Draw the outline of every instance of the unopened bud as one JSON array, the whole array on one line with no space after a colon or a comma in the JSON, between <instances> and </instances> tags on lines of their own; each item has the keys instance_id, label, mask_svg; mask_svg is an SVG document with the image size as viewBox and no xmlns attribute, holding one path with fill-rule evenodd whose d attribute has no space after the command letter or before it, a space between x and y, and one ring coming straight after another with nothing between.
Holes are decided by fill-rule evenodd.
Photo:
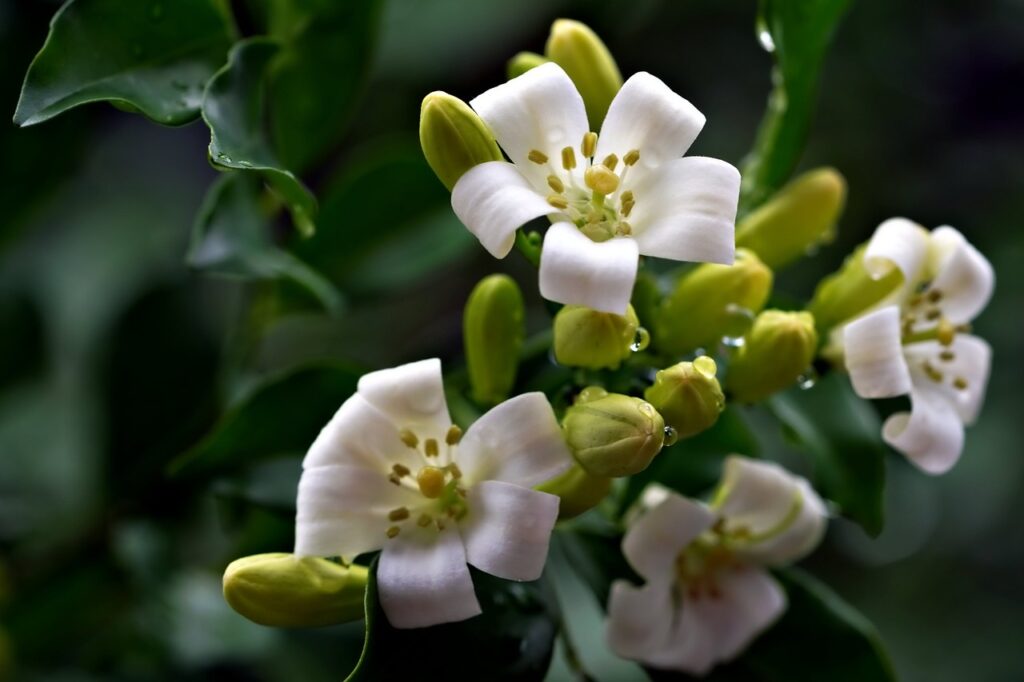
<instances>
[{"instance_id":1,"label":"unopened bud","mask_svg":"<svg viewBox=\"0 0 1024 682\"><path fill-rule=\"evenodd\" d=\"M569 469L562 474L537 487L539 491L556 495L560 498L559 519L567 519L576 517L597 505L607 496L611 487L611 478L595 476L588 473L578 464L574 463Z\"/></svg>"},{"instance_id":2,"label":"unopened bud","mask_svg":"<svg viewBox=\"0 0 1024 682\"><path fill-rule=\"evenodd\" d=\"M475 287L468 298L463 317L464 346L473 400L482 405L496 405L507 398L515 382L520 352L525 332L524 303L520 289L514 280L502 273L483 278Z\"/></svg>"},{"instance_id":3,"label":"unopened bud","mask_svg":"<svg viewBox=\"0 0 1024 682\"><path fill-rule=\"evenodd\" d=\"M586 25L574 20L560 19L553 23L545 52L546 56L561 67L574 82L584 101L591 129L599 130L612 100L622 86L622 76L613 57L601 39Z\"/></svg>"},{"instance_id":4,"label":"unopened bud","mask_svg":"<svg viewBox=\"0 0 1024 682\"><path fill-rule=\"evenodd\" d=\"M682 362L657 372L654 384L645 391L644 397L662 416L668 426L675 430L680 439L692 436L714 425L725 406L725 399L716 375L717 365L709 356L702 356L691 362Z\"/></svg>"},{"instance_id":5,"label":"unopened bud","mask_svg":"<svg viewBox=\"0 0 1024 682\"><path fill-rule=\"evenodd\" d=\"M609 394L596 387L590 387L582 392L576 403L567 411L563 423L567 442L577 462L589 475L601 477L621 477L635 474L645 469L662 447L665 435L665 424L660 414L648 403L641 399L619 394Z\"/></svg>"},{"instance_id":6,"label":"unopened bud","mask_svg":"<svg viewBox=\"0 0 1024 682\"><path fill-rule=\"evenodd\" d=\"M279 627L317 627L343 623L362 618L364 611L364 596L367 580L367 568L357 565L344 566L319 557L301 557L285 553L271 553L245 557L232 562L225 571L223 579L224 598L235 611L252 621L264 625Z\"/></svg>"},{"instance_id":7,"label":"unopened bud","mask_svg":"<svg viewBox=\"0 0 1024 682\"><path fill-rule=\"evenodd\" d=\"M476 165L490 161L502 160L503 156L489 129L476 113L463 101L444 92L437 91L429 94L424 98L421 108L420 131L420 141L425 158L445 187L451 190L462 175Z\"/></svg>"},{"instance_id":8,"label":"unopened bud","mask_svg":"<svg viewBox=\"0 0 1024 682\"><path fill-rule=\"evenodd\" d=\"M549 59L541 55L530 52L520 52L507 62L507 76L509 80L522 75L534 68L550 61Z\"/></svg>"},{"instance_id":9,"label":"unopened bud","mask_svg":"<svg viewBox=\"0 0 1024 682\"><path fill-rule=\"evenodd\" d=\"M846 260L840 269L820 282L807 309L813 314L819 334L825 336L827 332L837 325L853 318L872 307L897 290L902 285L902 274L898 268L892 268L889 273L878 279L873 279L864 266L864 255L867 245L862 243Z\"/></svg>"},{"instance_id":10,"label":"unopened bud","mask_svg":"<svg viewBox=\"0 0 1024 682\"><path fill-rule=\"evenodd\" d=\"M835 234L835 226L844 205L847 184L842 175L832 168L820 168L801 175L780 190L772 198L742 220L736 227L736 246L752 250L769 268L778 269L798 259L819 244L831 241Z\"/></svg>"},{"instance_id":11,"label":"unopened bud","mask_svg":"<svg viewBox=\"0 0 1024 682\"><path fill-rule=\"evenodd\" d=\"M629 357L640 333L639 321L633 308L629 305L625 316L597 311L583 306L567 305L558 312L554 320L554 349L556 360L562 365L592 369L617 368L625 358Z\"/></svg>"},{"instance_id":12,"label":"unopened bud","mask_svg":"<svg viewBox=\"0 0 1024 682\"><path fill-rule=\"evenodd\" d=\"M731 397L742 403L751 403L759 401L794 384L809 368L817 350L818 335L815 330L813 315L806 312L786 312L778 310L766 310L759 315L745 338L744 344L733 357L728 369L726 385Z\"/></svg>"},{"instance_id":13,"label":"unopened bud","mask_svg":"<svg viewBox=\"0 0 1024 682\"><path fill-rule=\"evenodd\" d=\"M682 355L699 348L713 350L724 337L740 337L747 329L753 316L763 308L771 291L773 279L772 271L752 252L744 249L737 249L734 265L702 264L680 278L671 294L662 300L655 325L655 342L661 351L674 355Z\"/></svg>"}]
</instances>

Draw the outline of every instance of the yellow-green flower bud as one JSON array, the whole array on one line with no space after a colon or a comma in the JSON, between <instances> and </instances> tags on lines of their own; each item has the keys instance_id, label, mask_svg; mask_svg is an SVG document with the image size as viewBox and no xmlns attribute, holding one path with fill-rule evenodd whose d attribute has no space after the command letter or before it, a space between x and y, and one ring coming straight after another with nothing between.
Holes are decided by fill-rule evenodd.
<instances>
[{"instance_id":1,"label":"yellow-green flower bud","mask_svg":"<svg viewBox=\"0 0 1024 682\"><path fill-rule=\"evenodd\" d=\"M736 246L753 250L769 268L778 269L801 257L810 249L821 243L831 241L835 234L835 226L845 202L846 184L842 175L833 168L820 168L803 174L785 186L768 201L736 225Z\"/></svg>"},{"instance_id":2,"label":"yellow-green flower bud","mask_svg":"<svg viewBox=\"0 0 1024 682\"><path fill-rule=\"evenodd\" d=\"M820 282L807 309L814 315L818 331L823 336L836 325L855 317L881 301L895 291L902 284L902 275L898 268L893 268L886 276L874 280L864 267L864 253L867 245L862 243L846 260L840 270L827 277Z\"/></svg>"},{"instance_id":3,"label":"yellow-green flower bud","mask_svg":"<svg viewBox=\"0 0 1024 682\"><path fill-rule=\"evenodd\" d=\"M685 438L701 432L714 425L725 406L725 399L716 375L717 367L713 359L707 356L700 356L692 362L682 362L657 372L654 384L645 391L644 397L662 416L668 426L675 430L678 437Z\"/></svg>"},{"instance_id":4,"label":"yellow-green flower bud","mask_svg":"<svg viewBox=\"0 0 1024 682\"><path fill-rule=\"evenodd\" d=\"M422 102L419 134L422 149L427 162L444 185L450 190L464 173L474 166L486 162L504 159L488 127L465 102L447 93L436 91L427 95Z\"/></svg>"},{"instance_id":5,"label":"yellow-green flower bud","mask_svg":"<svg viewBox=\"0 0 1024 682\"><path fill-rule=\"evenodd\" d=\"M698 266L678 280L673 291L662 301L655 322L655 343L661 351L675 355L682 355L699 348L713 350L724 337L741 337L749 327L752 316L763 308L771 291L773 273L754 253L744 249L737 249L734 265L705 264Z\"/></svg>"},{"instance_id":6,"label":"yellow-green flower bud","mask_svg":"<svg viewBox=\"0 0 1024 682\"><path fill-rule=\"evenodd\" d=\"M507 64L507 76L510 80L519 76L534 68L550 61L550 60L543 56L532 52L520 52L513 57Z\"/></svg>"},{"instance_id":7,"label":"yellow-green flower bud","mask_svg":"<svg viewBox=\"0 0 1024 682\"><path fill-rule=\"evenodd\" d=\"M576 517L597 505L607 496L611 487L611 478L595 476L588 473L578 464L574 463L566 472L536 487L540 491L556 495L560 498L559 519L568 519Z\"/></svg>"},{"instance_id":8,"label":"yellow-green flower bud","mask_svg":"<svg viewBox=\"0 0 1024 682\"><path fill-rule=\"evenodd\" d=\"M758 315L742 346L733 357L728 369L726 385L731 397L742 403L751 403L759 401L794 384L809 368L816 352L818 339L813 316L806 312L788 312L776 310L767 310Z\"/></svg>"},{"instance_id":9,"label":"yellow-green flower bud","mask_svg":"<svg viewBox=\"0 0 1024 682\"><path fill-rule=\"evenodd\" d=\"M565 70L576 86L584 101L591 129L599 130L612 100L622 86L622 76L613 57L601 39L586 25L574 20L560 19L553 23L545 51L546 56Z\"/></svg>"},{"instance_id":10,"label":"yellow-green flower bud","mask_svg":"<svg viewBox=\"0 0 1024 682\"><path fill-rule=\"evenodd\" d=\"M639 321L633 308L629 305L625 316L597 311L583 306L567 305L556 314L554 321L554 349L556 360L562 365L592 369L617 368L625 358L629 357L634 348L644 345L643 338L646 333L639 326Z\"/></svg>"},{"instance_id":11,"label":"yellow-green flower bud","mask_svg":"<svg viewBox=\"0 0 1024 682\"><path fill-rule=\"evenodd\" d=\"M650 404L641 399L619 394L610 394L597 387L590 387L582 392L576 402L566 413L563 422L567 442L577 462L589 475L601 477L621 477L635 474L645 469L661 449L665 438L665 426L663 418Z\"/></svg>"},{"instance_id":12,"label":"yellow-green flower bud","mask_svg":"<svg viewBox=\"0 0 1024 682\"><path fill-rule=\"evenodd\" d=\"M367 579L367 567L355 565L344 566L319 557L300 557L285 553L270 553L245 557L232 562L225 571L223 579L224 598L235 611L252 621L264 625L279 627L317 627L348 622L362 618L364 611L364 596Z\"/></svg>"},{"instance_id":13,"label":"yellow-green flower bud","mask_svg":"<svg viewBox=\"0 0 1024 682\"><path fill-rule=\"evenodd\" d=\"M463 324L464 347L473 400L482 405L496 405L507 398L515 382L519 358L525 332L524 303L519 286L508 275L496 274L484 278L476 285L468 298L464 313Z\"/></svg>"}]
</instances>

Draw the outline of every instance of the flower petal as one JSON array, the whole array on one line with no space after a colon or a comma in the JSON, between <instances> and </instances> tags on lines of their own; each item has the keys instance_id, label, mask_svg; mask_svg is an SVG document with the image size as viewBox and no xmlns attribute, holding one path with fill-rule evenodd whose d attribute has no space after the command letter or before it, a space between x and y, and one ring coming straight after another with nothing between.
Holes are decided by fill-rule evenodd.
<instances>
[{"instance_id":1,"label":"flower petal","mask_svg":"<svg viewBox=\"0 0 1024 682\"><path fill-rule=\"evenodd\" d=\"M989 261L954 228L944 226L935 229L931 234L932 258L935 273L930 289L942 292L941 311L952 323L961 324L969 322L982 311L990 299L994 289L995 279L994 271Z\"/></svg>"},{"instance_id":2,"label":"flower petal","mask_svg":"<svg viewBox=\"0 0 1024 682\"><path fill-rule=\"evenodd\" d=\"M560 222L551 226L544 239L539 271L541 295L546 299L565 304L582 305L599 311L622 315L626 312L636 277L639 253L636 241L630 238L616 238L600 243L591 240L570 223Z\"/></svg>"},{"instance_id":3,"label":"flower petal","mask_svg":"<svg viewBox=\"0 0 1024 682\"><path fill-rule=\"evenodd\" d=\"M903 453L919 468L929 474L940 474L949 470L958 460L962 450L964 439L963 426L953 405L936 389L926 386L916 386L911 393L911 412L896 413L889 417L883 425L883 438L892 446Z\"/></svg>"},{"instance_id":4,"label":"flower petal","mask_svg":"<svg viewBox=\"0 0 1024 682\"><path fill-rule=\"evenodd\" d=\"M661 502L644 513L630 525L623 539L622 550L625 557L638 574L650 581L663 582L669 579L673 573L676 559L680 551L715 522L715 514L704 505L672 492Z\"/></svg>"},{"instance_id":5,"label":"flower petal","mask_svg":"<svg viewBox=\"0 0 1024 682\"><path fill-rule=\"evenodd\" d=\"M535 580L540 577L547 557L551 533L558 516L559 500L557 496L498 481L483 481L470 488L467 497L468 516L459 524L464 539L468 563L492 575L509 580Z\"/></svg>"},{"instance_id":6,"label":"flower petal","mask_svg":"<svg viewBox=\"0 0 1024 682\"><path fill-rule=\"evenodd\" d=\"M717 576L717 595L702 595L696 599L688 599L686 605L697 613L711 634L707 639L714 649L714 664L730 661L745 650L753 640L775 621L785 610L787 602L785 593L775 580L765 571L748 567L725 571Z\"/></svg>"},{"instance_id":7,"label":"flower petal","mask_svg":"<svg viewBox=\"0 0 1024 682\"><path fill-rule=\"evenodd\" d=\"M855 391L860 396L866 398L884 398L907 394L911 388L911 378L904 354L901 337L900 312L897 306L888 306L863 316L846 325L844 332L845 363Z\"/></svg>"},{"instance_id":8,"label":"flower petal","mask_svg":"<svg viewBox=\"0 0 1024 682\"><path fill-rule=\"evenodd\" d=\"M551 479L568 469L573 462L572 457L551 407L543 393L533 392L512 398L491 409L470 426L460 442L455 458L466 482L471 486L490 479L527 487L532 487Z\"/></svg>"},{"instance_id":9,"label":"flower petal","mask_svg":"<svg viewBox=\"0 0 1024 682\"><path fill-rule=\"evenodd\" d=\"M629 172L643 172L684 155L703 127L706 119L691 103L674 92L663 81L646 72L638 72L627 80L611 103L599 135L596 158L603 158L612 152L621 158L634 148L641 153L636 167Z\"/></svg>"},{"instance_id":10,"label":"flower petal","mask_svg":"<svg viewBox=\"0 0 1024 682\"><path fill-rule=\"evenodd\" d=\"M546 165L538 165L527 158L534 149L545 154L560 168L561 149L568 146L577 149L589 127L583 100L572 81L561 68L553 63L546 63L486 92L471 100L470 105L490 127L497 141L512 162L541 190L546 186L546 176L551 172Z\"/></svg>"},{"instance_id":11,"label":"flower petal","mask_svg":"<svg viewBox=\"0 0 1024 682\"><path fill-rule=\"evenodd\" d=\"M798 560L816 547L824 534L827 518L827 510L822 500L804 478L790 473L774 462L760 461L731 455L725 462L722 479L712 507L725 519L726 532L745 529L751 537L736 550L748 560L762 564L779 565Z\"/></svg>"},{"instance_id":12,"label":"flower petal","mask_svg":"<svg viewBox=\"0 0 1024 682\"><path fill-rule=\"evenodd\" d=\"M462 223L476 236L491 255L500 258L506 257L514 245L516 229L534 218L558 212L530 184L513 164L502 161L493 161L480 164L467 171L458 181L452 191L451 202L454 211Z\"/></svg>"},{"instance_id":13,"label":"flower petal","mask_svg":"<svg viewBox=\"0 0 1024 682\"><path fill-rule=\"evenodd\" d=\"M878 227L869 241L864 256L865 269L876 279L884 278L895 266L903 275L905 285L914 283L921 276L928 255L929 243L929 233L921 226L905 218L892 218L884 222Z\"/></svg>"},{"instance_id":14,"label":"flower petal","mask_svg":"<svg viewBox=\"0 0 1024 682\"><path fill-rule=\"evenodd\" d=\"M385 414L397 429L410 428L421 438L443 438L451 424L445 398L440 360L435 358L407 364L394 368L377 371L363 376L358 383L358 393L372 405Z\"/></svg>"},{"instance_id":15,"label":"flower petal","mask_svg":"<svg viewBox=\"0 0 1024 682\"><path fill-rule=\"evenodd\" d=\"M415 628L465 620L481 613L467 565L463 544L457 529L449 527L443 531L422 530L401 534L385 543L380 556L376 575L380 602L390 624L396 628Z\"/></svg>"},{"instance_id":16,"label":"flower petal","mask_svg":"<svg viewBox=\"0 0 1024 682\"><path fill-rule=\"evenodd\" d=\"M669 646L672 634L675 606L671 586L665 583L657 584L650 583L638 588L622 580L616 580L612 586L607 607L606 640L612 651L621 657L644 662Z\"/></svg>"},{"instance_id":17,"label":"flower petal","mask_svg":"<svg viewBox=\"0 0 1024 682\"><path fill-rule=\"evenodd\" d=\"M740 183L740 172L727 162L705 157L688 157L671 160L649 173L639 182L632 186L636 204L630 216L633 233L641 254L675 260L731 264L734 260L735 240L735 223Z\"/></svg>"},{"instance_id":18,"label":"flower petal","mask_svg":"<svg viewBox=\"0 0 1024 682\"><path fill-rule=\"evenodd\" d=\"M317 437L303 460L303 468L318 467L331 464L342 464L366 467L387 475L394 463L401 463L411 468L422 464L422 457L401 442L398 431L388 418L357 393L346 400Z\"/></svg>"},{"instance_id":19,"label":"flower petal","mask_svg":"<svg viewBox=\"0 0 1024 682\"><path fill-rule=\"evenodd\" d=\"M914 384L931 385L935 390L941 392L954 407L963 423L970 425L976 420L983 403L991 366L991 349L988 343L979 337L967 334L957 334L952 344L947 347L933 341L912 344L905 347L905 353L912 370ZM926 362L943 376L940 382L935 382L923 369ZM957 388L955 382L963 380L964 388Z\"/></svg>"}]
</instances>

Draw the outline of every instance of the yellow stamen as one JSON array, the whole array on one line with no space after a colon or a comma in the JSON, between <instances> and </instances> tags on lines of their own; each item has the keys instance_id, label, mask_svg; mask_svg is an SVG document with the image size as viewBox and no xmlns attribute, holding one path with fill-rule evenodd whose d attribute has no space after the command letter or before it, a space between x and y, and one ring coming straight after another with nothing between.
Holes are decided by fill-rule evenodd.
<instances>
[{"instance_id":1,"label":"yellow stamen","mask_svg":"<svg viewBox=\"0 0 1024 682\"><path fill-rule=\"evenodd\" d=\"M564 210L564 209L568 208L568 202L566 198L562 196L557 194L547 196L547 202L552 206L556 208Z\"/></svg>"},{"instance_id":2,"label":"yellow stamen","mask_svg":"<svg viewBox=\"0 0 1024 682\"><path fill-rule=\"evenodd\" d=\"M410 514L409 510L404 507L400 507L390 511L387 518L391 521L401 521L409 518Z\"/></svg>"},{"instance_id":3,"label":"yellow stamen","mask_svg":"<svg viewBox=\"0 0 1024 682\"><path fill-rule=\"evenodd\" d=\"M939 354L940 359L946 362L954 361L955 355L953 351L945 350Z\"/></svg>"},{"instance_id":4,"label":"yellow stamen","mask_svg":"<svg viewBox=\"0 0 1024 682\"><path fill-rule=\"evenodd\" d=\"M559 178L554 175L549 175L547 178L547 182L550 188L556 193L560 194L565 190L564 184Z\"/></svg>"},{"instance_id":5,"label":"yellow stamen","mask_svg":"<svg viewBox=\"0 0 1024 682\"><path fill-rule=\"evenodd\" d=\"M386 534L389 539L392 539L399 535L401 529L397 526L392 526L387 529Z\"/></svg>"},{"instance_id":6,"label":"yellow stamen","mask_svg":"<svg viewBox=\"0 0 1024 682\"><path fill-rule=\"evenodd\" d=\"M628 236L632 234L632 230L630 224L626 222L620 222L618 225L618 229L619 233L625 236Z\"/></svg>"},{"instance_id":7,"label":"yellow stamen","mask_svg":"<svg viewBox=\"0 0 1024 682\"><path fill-rule=\"evenodd\" d=\"M563 169L570 170L576 168L576 159L573 147L564 147L561 152Z\"/></svg>"},{"instance_id":8,"label":"yellow stamen","mask_svg":"<svg viewBox=\"0 0 1024 682\"><path fill-rule=\"evenodd\" d=\"M626 166L632 166L636 164L640 157L639 150L633 149L628 152L623 158L623 161Z\"/></svg>"},{"instance_id":9,"label":"yellow stamen","mask_svg":"<svg viewBox=\"0 0 1024 682\"><path fill-rule=\"evenodd\" d=\"M938 383L943 381L943 374L939 371L934 368L930 363L926 362L922 365L925 373L931 380Z\"/></svg>"},{"instance_id":10,"label":"yellow stamen","mask_svg":"<svg viewBox=\"0 0 1024 682\"><path fill-rule=\"evenodd\" d=\"M406 428L401 430L399 434L400 438L405 445L411 448L416 448L418 444L418 438L411 430Z\"/></svg>"},{"instance_id":11,"label":"yellow stamen","mask_svg":"<svg viewBox=\"0 0 1024 682\"><path fill-rule=\"evenodd\" d=\"M630 201L628 202L624 202L622 206L621 211L623 217L629 217L633 207L634 207L636 202Z\"/></svg>"},{"instance_id":12,"label":"yellow stamen","mask_svg":"<svg viewBox=\"0 0 1024 682\"><path fill-rule=\"evenodd\" d=\"M461 440L462 434L462 429L458 426L453 424L448 429L445 440L448 445L455 445Z\"/></svg>"},{"instance_id":13,"label":"yellow stamen","mask_svg":"<svg viewBox=\"0 0 1024 682\"><path fill-rule=\"evenodd\" d=\"M445 485L445 475L442 469L431 466L426 466L421 469L417 476L417 483L422 494L429 499L435 499L441 496Z\"/></svg>"},{"instance_id":14,"label":"yellow stamen","mask_svg":"<svg viewBox=\"0 0 1024 682\"><path fill-rule=\"evenodd\" d=\"M426 527L431 524L433 520L431 516L427 514L422 514L417 521L417 525L420 527Z\"/></svg>"},{"instance_id":15,"label":"yellow stamen","mask_svg":"<svg viewBox=\"0 0 1024 682\"><path fill-rule=\"evenodd\" d=\"M453 479L459 479L462 477L462 473L459 467L454 463L450 463L447 467L448 471L452 474Z\"/></svg>"},{"instance_id":16,"label":"yellow stamen","mask_svg":"<svg viewBox=\"0 0 1024 682\"><path fill-rule=\"evenodd\" d=\"M933 308L928 311L925 316L926 320L933 321L939 319L941 316L941 312L938 308Z\"/></svg>"},{"instance_id":17,"label":"yellow stamen","mask_svg":"<svg viewBox=\"0 0 1024 682\"><path fill-rule=\"evenodd\" d=\"M438 455L439 451L438 443L436 439L430 438L425 440L424 445L424 454L428 457L435 457Z\"/></svg>"},{"instance_id":18,"label":"yellow stamen","mask_svg":"<svg viewBox=\"0 0 1024 682\"><path fill-rule=\"evenodd\" d=\"M953 382L953 386L959 390L966 390L968 387L968 383L966 379L962 377L956 377Z\"/></svg>"},{"instance_id":19,"label":"yellow stamen","mask_svg":"<svg viewBox=\"0 0 1024 682\"><path fill-rule=\"evenodd\" d=\"M388 480L392 483L397 486L401 485L401 483L400 479L397 475L393 474L389 475Z\"/></svg>"},{"instance_id":20,"label":"yellow stamen","mask_svg":"<svg viewBox=\"0 0 1024 682\"><path fill-rule=\"evenodd\" d=\"M614 154L610 154L606 156L602 162L602 164L614 172L616 166L618 162L618 157Z\"/></svg>"},{"instance_id":21,"label":"yellow stamen","mask_svg":"<svg viewBox=\"0 0 1024 682\"><path fill-rule=\"evenodd\" d=\"M942 300L943 295L941 291L937 290L933 290L928 293L927 299L930 303L935 304Z\"/></svg>"},{"instance_id":22,"label":"yellow stamen","mask_svg":"<svg viewBox=\"0 0 1024 682\"><path fill-rule=\"evenodd\" d=\"M548 156L539 150L533 149L529 153L527 158L531 161L539 165L547 164L548 160Z\"/></svg>"},{"instance_id":23,"label":"yellow stamen","mask_svg":"<svg viewBox=\"0 0 1024 682\"><path fill-rule=\"evenodd\" d=\"M581 152L585 158L590 158L594 155L598 138L597 134L593 132L587 132L583 137L581 148Z\"/></svg>"},{"instance_id":24,"label":"yellow stamen","mask_svg":"<svg viewBox=\"0 0 1024 682\"><path fill-rule=\"evenodd\" d=\"M937 337L941 345L945 346L949 346L953 343L957 329L948 319L942 318L938 324L937 329Z\"/></svg>"},{"instance_id":25,"label":"yellow stamen","mask_svg":"<svg viewBox=\"0 0 1024 682\"><path fill-rule=\"evenodd\" d=\"M411 473L408 467L398 463L393 465L392 470L395 475L400 478L408 475Z\"/></svg>"},{"instance_id":26,"label":"yellow stamen","mask_svg":"<svg viewBox=\"0 0 1024 682\"><path fill-rule=\"evenodd\" d=\"M590 189L603 195L609 195L617 189L619 182L618 176L610 169L601 163L588 168L585 172L584 179L586 184Z\"/></svg>"}]
</instances>

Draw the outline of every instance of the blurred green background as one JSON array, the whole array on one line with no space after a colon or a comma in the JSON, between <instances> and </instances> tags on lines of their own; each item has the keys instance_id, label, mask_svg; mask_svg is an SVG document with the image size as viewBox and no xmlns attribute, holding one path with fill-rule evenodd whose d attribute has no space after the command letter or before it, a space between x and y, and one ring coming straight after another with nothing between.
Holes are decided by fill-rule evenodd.
<instances>
[{"instance_id":1,"label":"blurred green background","mask_svg":"<svg viewBox=\"0 0 1024 682\"><path fill-rule=\"evenodd\" d=\"M649 69L706 113L709 122L692 151L737 162L750 147L770 85L770 58L754 39L754 3L722 0L599 2L544 0L389 0L385 5L369 85L342 143L306 176L321 201L320 234L296 251L335 282L347 302L344 314L331 318L296 288L209 278L184 266L192 223L215 173L205 159L209 133L202 123L167 129L105 105L90 105L28 130L0 124L0 580L0 664L20 679L122 679L313 680L341 678L358 652L360 626L287 633L250 624L229 610L220 597L220 575L227 562L240 554L290 549L294 488L301 449L229 477L168 478L166 463L198 441L230 402L261 378L311 362L334 361L353 368L374 368L434 355L458 358L462 301L478 278L496 269L516 275L533 307L532 329L546 324L531 269L519 255L493 262L449 212L447 195L421 159L415 134L421 97L438 88L467 99L504 78L504 61L519 50L541 51L552 19L565 16L586 21L605 39L625 74ZM994 262L997 295L975 328L995 349L988 401L956 469L940 479L927 478L893 455L888 462L887 529L875 540L840 519L807 566L875 621L905 681L1014 680L1024 675L1024 536L1015 504L1024 485L1024 432L1017 392L1024 383L1018 340L1024 295L1023 179L1024 175L1024 5L1014 0L973 3L944 0L927 4L854 1L825 64L818 111L802 166L835 165L849 180L849 199L836 242L779 276L777 291L801 298L883 219L902 214L928 226L953 224ZM1 0L0 110L13 114L22 78L59 4L40 0ZM288 412L269 419L302 419Z\"/></svg>"}]
</instances>

